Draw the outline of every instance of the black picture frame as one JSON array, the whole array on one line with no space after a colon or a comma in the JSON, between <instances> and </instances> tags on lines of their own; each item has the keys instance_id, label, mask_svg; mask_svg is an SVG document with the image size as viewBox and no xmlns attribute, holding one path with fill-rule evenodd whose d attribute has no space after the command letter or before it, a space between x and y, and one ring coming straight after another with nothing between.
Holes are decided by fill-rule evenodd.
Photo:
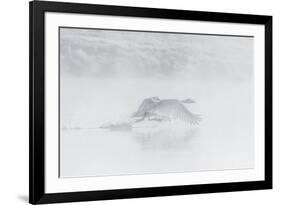
<instances>
[{"instance_id":1,"label":"black picture frame","mask_svg":"<svg viewBox=\"0 0 281 205\"><path fill-rule=\"evenodd\" d=\"M29 57L30 65L30 71L29 75L30 81L29 89L30 94L29 121L30 125L29 130L30 134L29 151L30 154L29 159L29 203L36 204L98 200L132 198L190 194L223 192L268 189L272 188L272 16L223 13L192 11L163 9L114 6L71 3L36 1L32 1L29 5L30 18L29 21L30 28L29 33L30 53ZM45 193L45 175L45 125L45 82L44 78L45 74L44 69L45 60L44 56L45 22L44 12L55 12L85 14L92 14L116 16L145 17L154 18L170 19L193 20L215 22L258 24L265 26L265 128L265 180L261 181L253 181L229 183L204 184L145 188L123 189L100 191L89 191L65 193Z\"/></svg>"}]
</instances>

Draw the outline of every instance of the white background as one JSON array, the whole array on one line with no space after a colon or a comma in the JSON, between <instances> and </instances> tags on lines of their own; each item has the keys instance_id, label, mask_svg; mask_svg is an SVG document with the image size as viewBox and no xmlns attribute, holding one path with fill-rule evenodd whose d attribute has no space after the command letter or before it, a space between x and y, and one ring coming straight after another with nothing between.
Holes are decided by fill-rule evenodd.
<instances>
[{"instance_id":1,"label":"white background","mask_svg":"<svg viewBox=\"0 0 281 205\"><path fill-rule=\"evenodd\" d=\"M0 176L0 194L1 192L0 204L26 204L28 199L28 1L22 0L15 1L1 1L1 24L0 53L1 57L0 84L1 91L0 112L1 125L0 134L1 138L0 149L0 159L1 163ZM153 204L157 203L162 204L217 204L240 204L248 203L263 204L267 203L272 204L277 204L281 197L279 192L281 184L280 179L280 147L280 131L279 127L281 111L279 106L275 106L281 104L281 94L278 89L281 85L281 76L280 69L281 63L278 57L281 53L280 44L281 29L277 26L281 24L281 8L278 4L278 1L270 0L265 1L233 0L226 1L220 0L192 0L188 1L180 0L153 0L149 1L137 0L133 1L127 0L101 0L97 1L83 0L83 2L87 2L103 4L113 4L133 6L139 6L195 10L203 10L223 12L249 13L258 14L266 14L274 16L274 65L274 151L274 190L243 192L210 194L168 197L163 197L140 199L133 199L109 201L79 203L83 204Z\"/></svg>"}]
</instances>

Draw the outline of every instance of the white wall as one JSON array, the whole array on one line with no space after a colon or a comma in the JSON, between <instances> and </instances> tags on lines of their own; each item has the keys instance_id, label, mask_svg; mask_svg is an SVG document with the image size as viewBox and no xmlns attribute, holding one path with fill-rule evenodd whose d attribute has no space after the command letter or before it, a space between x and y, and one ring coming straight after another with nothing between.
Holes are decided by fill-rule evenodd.
<instances>
[{"instance_id":1,"label":"white wall","mask_svg":"<svg viewBox=\"0 0 281 205\"><path fill-rule=\"evenodd\" d=\"M0 136L1 141L0 146L0 160L1 164L0 173L0 204L26 204L28 197L28 40L28 1L24 0L19 0L9 1L1 1L1 6L0 57L0 91L1 95L0 106ZM82 0L81 1L91 3L137 6L169 8L174 9L203 10L225 12L248 13L273 15L274 25L274 118L274 190L226 193L195 195L154 198L136 199L80 203L81 204L147 204L191 204L195 205L202 204L214 204L219 205L230 204L242 204L246 203L257 204L277 204L281 197L279 192L281 184L280 179L280 134L281 112L280 108L281 100L281 93L278 88L281 87L281 73L279 68L281 65L279 58L281 52L280 43L281 30L280 26L281 22L281 8L276 0L253 1L249 0L191 0L187 1L183 0L152 0L148 1L140 0Z\"/></svg>"}]
</instances>

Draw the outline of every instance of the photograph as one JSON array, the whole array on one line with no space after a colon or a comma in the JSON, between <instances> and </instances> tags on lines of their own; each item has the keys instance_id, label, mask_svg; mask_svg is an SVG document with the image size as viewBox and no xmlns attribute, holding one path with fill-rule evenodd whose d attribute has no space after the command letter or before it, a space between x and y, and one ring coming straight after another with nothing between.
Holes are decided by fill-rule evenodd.
<instances>
[{"instance_id":1,"label":"photograph","mask_svg":"<svg viewBox=\"0 0 281 205\"><path fill-rule=\"evenodd\" d=\"M66 178L177 173L208 171L239 170L255 169L255 149L254 70L254 36L210 34L206 33L183 33L158 31L126 30L74 27L59 27L59 142L59 178Z\"/></svg>"},{"instance_id":2,"label":"photograph","mask_svg":"<svg viewBox=\"0 0 281 205\"><path fill-rule=\"evenodd\" d=\"M183 195L273 189L272 128L273 123L272 107L272 16L245 12L231 13L225 11L173 9L158 7L152 8L131 6L39 1L30 1L29 7L29 203L36 204L106 200Z\"/></svg>"}]
</instances>

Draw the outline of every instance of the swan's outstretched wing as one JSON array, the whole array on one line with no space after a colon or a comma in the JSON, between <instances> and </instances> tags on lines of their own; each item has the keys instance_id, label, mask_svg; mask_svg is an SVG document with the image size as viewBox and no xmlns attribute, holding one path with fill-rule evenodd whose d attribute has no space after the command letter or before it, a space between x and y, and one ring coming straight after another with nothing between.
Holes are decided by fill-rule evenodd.
<instances>
[{"instance_id":1,"label":"swan's outstretched wing","mask_svg":"<svg viewBox=\"0 0 281 205\"><path fill-rule=\"evenodd\" d=\"M145 113L149 112L152 108L154 108L157 103L152 100L151 98L146 98L148 99L144 99L137 111L138 112L133 113L132 117L143 117Z\"/></svg>"},{"instance_id":2,"label":"swan's outstretched wing","mask_svg":"<svg viewBox=\"0 0 281 205\"><path fill-rule=\"evenodd\" d=\"M201 119L200 116L192 113L180 102L177 100L164 100L160 102L151 110L151 113L161 116L163 116L167 117L172 120L179 120L192 125L198 125Z\"/></svg>"}]
</instances>

